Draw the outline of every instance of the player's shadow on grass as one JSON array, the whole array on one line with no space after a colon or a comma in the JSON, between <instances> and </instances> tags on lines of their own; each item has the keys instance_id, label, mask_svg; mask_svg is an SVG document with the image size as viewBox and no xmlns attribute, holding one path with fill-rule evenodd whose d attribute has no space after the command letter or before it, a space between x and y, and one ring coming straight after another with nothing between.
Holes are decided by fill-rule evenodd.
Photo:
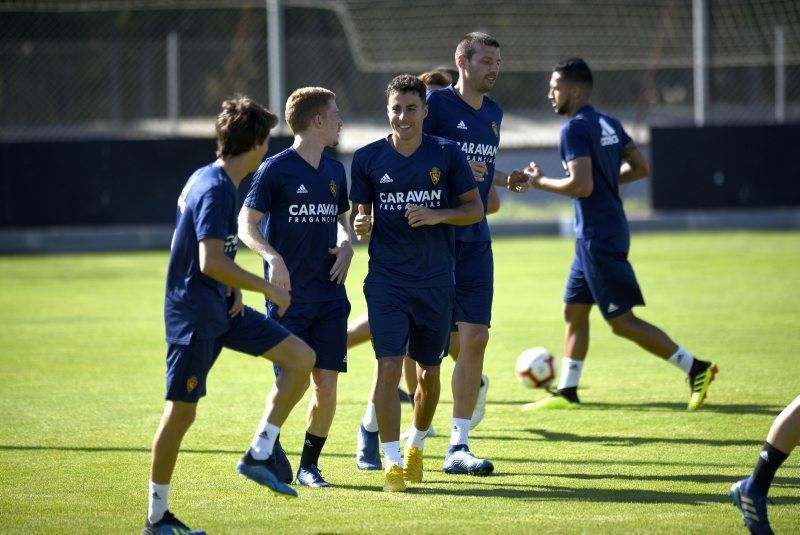
<instances>
[{"instance_id":1,"label":"player's shadow on grass","mask_svg":"<svg viewBox=\"0 0 800 535\"><path fill-rule=\"evenodd\" d=\"M609 410L652 412L672 412L687 413L686 402L633 402L629 403L593 402L584 402L581 406L581 413L594 410L611 411ZM761 415L777 416L785 406L771 405L743 404L731 404L717 405L712 401L703 405L699 412L706 413ZM527 401L521 402L517 400L503 401L490 400L489 405L508 405L522 407ZM561 414L551 410L548 414ZM579 414L575 411L570 414Z\"/></svg>"},{"instance_id":2,"label":"player's shadow on grass","mask_svg":"<svg viewBox=\"0 0 800 535\"><path fill-rule=\"evenodd\" d=\"M529 428L524 431L533 434L538 435L543 439L549 441L581 442L586 443L600 443L611 446L635 446L647 444L679 444L721 446L740 446L757 447L763 445L763 441L744 439L716 439L689 437L649 437L633 436L629 437L615 436L594 436L590 435L584 436L572 433L560 432Z\"/></svg>"},{"instance_id":3,"label":"player's shadow on grass","mask_svg":"<svg viewBox=\"0 0 800 535\"><path fill-rule=\"evenodd\" d=\"M511 486L492 481L490 476L481 487L474 487L475 483L455 488L443 488L434 483L430 486L412 487L408 490L411 494L445 496L450 495L460 497L469 496L483 498L505 498L517 500L544 501L558 500L568 501L643 504L657 504L668 503L698 505L709 503L728 503L729 499L724 491L717 493L693 493L657 491L638 488L632 489L582 488L547 485ZM778 505L800 504L800 496L779 497Z\"/></svg>"},{"instance_id":4,"label":"player's shadow on grass","mask_svg":"<svg viewBox=\"0 0 800 535\"><path fill-rule=\"evenodd\" d=\"M584 480L605 480L650 481L683 482L704 483L730 485L736 478L736 476L716 473L712 474L670 474L666 475L644 474L598 474L576 473L534 473L533 477L557 477ZM800 485L800 478L785 477L775 480L775 484L790 486L795 486Z\"/></svg>"}]
</instances>

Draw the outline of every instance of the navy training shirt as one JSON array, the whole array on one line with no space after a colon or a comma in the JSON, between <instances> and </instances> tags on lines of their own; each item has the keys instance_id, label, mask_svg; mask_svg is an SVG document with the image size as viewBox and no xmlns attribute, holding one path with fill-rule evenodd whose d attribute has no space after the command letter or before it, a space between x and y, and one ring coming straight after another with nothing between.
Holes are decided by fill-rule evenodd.
<instances>
[{"instance_id":1,"label":"navy training shirt","mask_svg":"<svg viewBox=\"0 0 800 535\"><path fill-rule=\"evenodd\" d=\"M568 121L561 127L559 149L563 167L567 170L567 162L580 157L591 157L592 164L593 192L586 198L573 198L576 237L584 239L600 239L608 243L617 250L627 250L629 245L629 229L619 192L618 182L624 147L632 141L618 120L598 112L590 105L585 105Z\"/></svg>"},{"instance_id":2,"label":"navy training shirt","mask_svg":"<svg viewBox=\"0 0 800 535\"><path fill-rule=\"evenodd\" d=\"M495 167L495 159L500 139L500 130L503 114L501 108L492 100L485 95L480 109L476 110L459 96L452 85L448 87L429 91L427 95L428 115L424 122L424 131L429 134L457 142L467 160L480 161L487 163L487 174L484 181L477 184L484 207L484 215L488 204L488 196L492 183ZM468 242L491 241L488 223L485 216L480 222L468 226L456 227L455 234L457 240Z\"/></svg>"},{"instance_id":3,"label":"navy training shirt","mask_svg":"<svg viewBox=\"0 0 800 535\"><path fill-rule=\"evenodd\" d=\"M198 170L188 179L178 199L176 228L173 236L167 273L164 311L167 343L189 345L194 334L203 339L215 338L227 331L229 324L226 298L227 286L200 272L198 241L206 239L223 239L225 254L233 260L235 256L238 243L237 228L237 193L235 185L222 168L213 163Z\"/></svg>"},{"instance_id":4,"label":"navy training shirt","mask_svg":"<svg viewBox=\"0 0 800 535\"><path fill-rule=\"evenodd\" d=\"M346 297L345 286L330 280L330 271L336 258L327 251L337 245L338 216L349 210L346 174L343 165L338 161L323 155L317 170L290 147L264 161L256 172L244 205L266 214L261 223L261 234L283 258L290 275L292 301L297 303L327 301ZM269 278L270 265L264 261L264 277Z\"/></svg>"},{"instance_id":5,"label":"navy training shirt","mask_svg":"<svg viewBox=\"0 0 800 535\"><path fill-rule=\"evenodd\" d=\"M409 157L401 155L385 137L355 151L352 163L350 199L355 203L372 205L373 227L369 245L369 270L366 281L411 287L441 287L454 285L454 243L453 226L445 224L412 228L405 216L406 207L409 203L435 209L451 208L460 195L477 187L465 157L455 143L438 137L424 135L420 147Z\"/></svg>"}]
</instances>

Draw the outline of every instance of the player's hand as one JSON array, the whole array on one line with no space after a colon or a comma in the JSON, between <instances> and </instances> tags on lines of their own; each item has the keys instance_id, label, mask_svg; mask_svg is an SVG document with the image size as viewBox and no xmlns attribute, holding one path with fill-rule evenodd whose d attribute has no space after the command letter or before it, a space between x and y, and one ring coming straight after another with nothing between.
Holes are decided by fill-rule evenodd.
<instances>
[{"instance_id":1,"label":"player's hand","mask_svg":"<svg viewBox=\"0 0 800 535\"><path fill-rule=\"evenodd\" d=\"M334 281L338 284L342 284L345 282L354 252L352 246L348 240L336 247L328 249L330 254L334 255L336 259L329 273L331 281Z\"/></svg>"},{"instance_id":2,"label":"player's hand","mask_svg":"<svg viewBox=\"0 0 800 535\"><path fill-rule=\"evenodd\" d=\"M227 293L227 297L233 297L231 307L228 311L229 318L233 318L238 315L244 316L244 308L241 290L237 288L228 287Z\"/></svg>"},{"instance_id":3,"label":"player's hand","mask_svg":"<svg viewBox=\"0 0 800 535\"><path fill-rule=\"evenodd\" d=\"M290 293L287 289L273 285L270 285L270 291L264 295L272 302L272 303L278 307L278 316L282 318L286 311L291 304L291 298Z\"/></svg>"},{"instance_id":4,"label":"player's hand","mask_svg":"<svg viewBox=\"0 0 800 535\"><path fill-rule=\"evenodd\" d=\"M358 213L354 219L353 225L353 229L359 241L364 241L369 238L372 230L373 218L372 214L366 214L363 204L358 206Z\"/></svg>"},{"instance_id":5,"label":"player's hand","mask_svg":"<svg viewBox=\"0 0 800 535\"><path fill-rule=\"evenodd\" d=\"M506 184L506 189L518 193L524 193L528 191L530 186L528 178L523 171L515 170L507 177Z\"/></svg>"},{"instance_id":6,"label":"player's hand","mask_svg":"<svg viewBox=\"0 0 800 535\"><path fill-rule=\"evenodd\" d=\"M411 226L415 228L427 225L435 225L441 222L442 218L437 212L437 211L423 206L408 204L406 208L405 216Z\"/></svg>"},{"instance_id":7,"label":"player's hand","mask_svg":"<svg viewBox=\"0 0 800 535\"><path fill-rule=\"evenodd\" d=\"M267 259L270 269L269 282L278 287L291 291L290 275L284 261L280 255L276 255Z\"/></svg>"},{"instance_id":8,"label":"player's hand","mask_svg":"<svg viewBox=\"0 0 800 535\"><path fill-rule=\"evenodd\" d=\"M468 163L472 171L474 178L477 182L483 182L487 173L487 167L485 162L476 161L472 160L468 160Z\"/></svg>"},{"instance_id":9,"label":"player's hand","mask_svg":"<svg viewBox=\"0 0 800 535\"><path fill-rule=\"evenodd\" d=\"M539 188L544 177L544 174L535 162L530 162L528 166L525 168L524 173L528 179L530 185L536 188Z\"/></svg>"}]
</instances>

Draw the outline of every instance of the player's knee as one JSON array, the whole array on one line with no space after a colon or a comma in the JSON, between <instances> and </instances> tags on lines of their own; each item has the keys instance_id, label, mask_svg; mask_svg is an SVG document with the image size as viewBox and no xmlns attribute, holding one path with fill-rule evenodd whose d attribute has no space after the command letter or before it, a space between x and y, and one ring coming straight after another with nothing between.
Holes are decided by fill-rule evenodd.
<instances>
[{"instance_id":1,"label":"player's knee","mask_svg":"<svg viewBox=\"0 0 800 535\"><path fill-rule=\"evenodd\" d=\"M419 382L422 386L423 390L427 390L432 387L439 384L440 378L440 366L424 366L420 368L418 375Z\"/></svg>"},{"instance_id":2,"label":"player's knee","mask_svg":"<svg viewBox=\"0 0 800 535\"><path fill-rule=\"evenodd\" d=\"M191 427L195 420L197 408L197 403L173 402L172 406L167 416L165 426L169 427L182 434L184 434Z\"/></svg>"},{"instance_id":3,"label":"player's knee","mask_svg":"<svg viewBox=\"0 0 800 535\"><path fill-rule=\"evenodd\" d=\"M326 374L324 375L315 375L314 380L314 394L320 402L335 402L337 393L337 376L334 374Z\"/></svg>"},{"instance_id":4,"label":"player's knee","mask_svg":"<svg viewBox=\"0 0 800 535\"><path fill-rule=\"evenodd\" d=\"M461 339L461 344L462 346L474 352L483 352L487 346L489 341L489 334L488 329L474 329Z\"/></svg>"},{"instance_id":5,"label":"player's knee","mask_svg":"<svg viewBox=\"0 0 800 535\"><path fill-rule=\"evenodd\" d=\"M635 329L635 324L636 318L629 314L625 314L625 315L608 320L608 322L614 334L618 336L629 337Z\"/></svg>"},{"instance_id":6,"label":"player's knee","mask_svg":"<svg viewBox=\"0 0 800 535\"><path fill-rule=\"evenodd\" d=\"M568 303L563 306L563 316L565 323L566 323L574 327L585 327L588 323L588 315L583 308L578 308Z\"/></svg>"},{"instance_id":7,"label":"player's knee","mask_svg":"<svg viewBox=\"0 0 800 535\"><path fill-rule=\"evenodd\" d=\"M402 373L403 361L402 358L380 358L378 361L378 382L383 386L387 386L395 389Z\"/></svg>"},{"instance_id":8,"label":"player's knee","mask_svg":"<svg viewBox=\"0 0 800 535\"><path fill-rule=\"evenodd\" d=\"M291 337L287 342L287 347L289 355L286 363L281 365L284 370L288 369L295 373L302 374L310 374L316 361L316 354L314 350L299 338Z\"/></svg>"}]
</instances>

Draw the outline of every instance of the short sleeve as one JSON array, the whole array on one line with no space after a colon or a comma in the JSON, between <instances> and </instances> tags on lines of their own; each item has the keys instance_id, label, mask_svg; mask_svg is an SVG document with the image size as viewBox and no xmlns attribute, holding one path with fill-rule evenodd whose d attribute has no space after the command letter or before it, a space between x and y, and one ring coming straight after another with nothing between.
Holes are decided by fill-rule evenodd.
<instances>
[{"instance_id":1,"label":"short sleeve","mask_svg":"<svg viewBox=\"0 0 800 535\"><path fill-rule=\"evenodd\" d=\"M579 157L591 157L591 140L590 135L576 122L572 121L565 124L562 128L560 134L560 143L562 158L565 164Z\"/></svg>"},{"instance_id":2,"label":"short sleeve","mask_svg":"<svg viewBox=\"0 0 800 535\"><path fill-rule=\"evenodd\" d=\"M369 204L373 202L374 196L374 190L370 182L369 177L365 169L366 164L363 152L356 151L351 166L351 188L349 197L352 202L362 204Z\"/></svg>"},{"instance_id":3,"label":"short sleeve","mask_svg":"<svg viewBox=\"0 0 800 535\"><path fill-rule=\"evenodd\" d=\"M249 190L244 202L244 205L265 214L270 212L273 199L274 176L274 166L269 162L264 162L255 173Z\"/></svg>"},{"instance_id":4,"label":"short sleeve","mask_svg":"<svg viewBox=\"0 0 800 535\"><path fill-rule=\"evenodd\" d=\"M193 218L196 236L198 241L211 238L225 240L228 235L229 225L233 209L228 192L219 186L214 186L203 193L194 206Z\"/></svg>"}]
</instances>

